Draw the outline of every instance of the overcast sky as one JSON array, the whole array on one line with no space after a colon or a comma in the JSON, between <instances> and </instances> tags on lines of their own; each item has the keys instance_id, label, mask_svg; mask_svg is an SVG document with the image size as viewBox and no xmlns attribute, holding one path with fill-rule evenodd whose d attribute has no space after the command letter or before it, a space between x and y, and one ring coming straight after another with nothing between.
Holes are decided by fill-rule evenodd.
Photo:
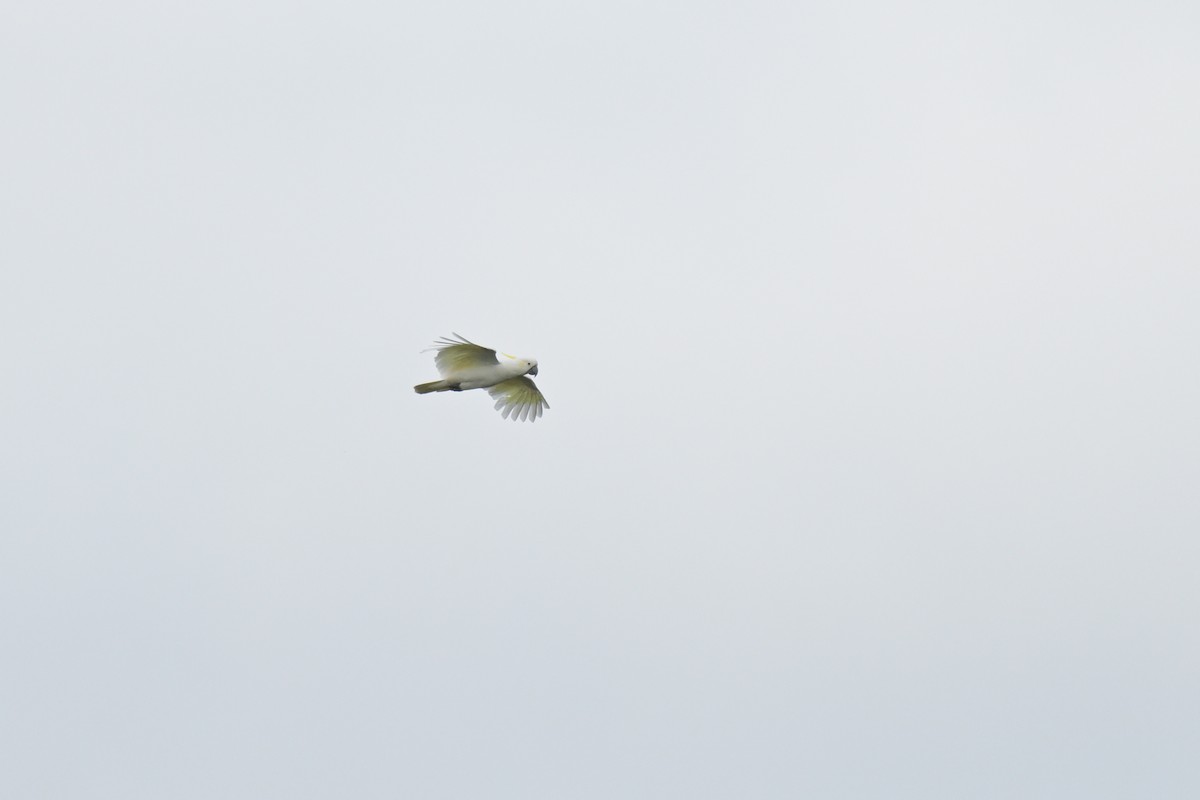
<instances>
[{"instance_id":1,"label":"overcast sky","mask_svg":"<svg viewBox=\"0 0 1200 800\"><path fill-rule=\"evenodd\" d=\"M1200 797L1200 6L1186 2L833 3L113 2L10 3L0 14L0 646L0 795L11 798L588 800L684 798L1074 799ZM437 378L427 346L449 332L541 362L538 383L552 407L537 424L503 421L484 392L415 396L412 385Z\"/></svg>"}]
</instances>

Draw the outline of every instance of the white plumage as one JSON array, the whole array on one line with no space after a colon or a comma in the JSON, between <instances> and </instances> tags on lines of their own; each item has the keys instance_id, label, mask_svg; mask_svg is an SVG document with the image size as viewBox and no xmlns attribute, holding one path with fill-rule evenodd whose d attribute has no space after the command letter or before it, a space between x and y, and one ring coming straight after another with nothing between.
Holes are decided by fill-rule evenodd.
<instances>
[{"instance_id":1,"label":"white plumage","mask_svg":"<svg viewBox=\"0 0 1200 800\"><path fill-rule=\"evenodd\" d=\"M445 337L436 341L432 349L438 351L434 361L442 379L413 387L418 394L486 388L496 401L495 407L507 419L536 421L549 405L528 375L538 375L536 359L514 357L476 344L455 333L452 338Z\"/></svg>"}]
</instances>

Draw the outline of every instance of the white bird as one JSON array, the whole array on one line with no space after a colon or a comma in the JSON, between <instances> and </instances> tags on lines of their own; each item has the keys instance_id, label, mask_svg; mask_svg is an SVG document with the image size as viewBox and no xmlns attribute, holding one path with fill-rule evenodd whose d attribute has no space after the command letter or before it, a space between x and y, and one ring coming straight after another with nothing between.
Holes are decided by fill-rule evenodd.
<instances>
[{"instance_id":1,"label":"white bird","mask_svg":"<svg viewBox=\"0 0 1200 800\"><path fill-rule=\"evenodd\" d=\"M436 341L432 350L436 350L435 364L443 379L415 386L414 390L419 394L487 388L492 398L496 399L495 408L501 411L504 418L535 421L549 405L532 380L525 376L538 374L537 360L529 358L520 358L478 345L455 333L453 338L444 337Z\"/></svg>"}]
</instances>

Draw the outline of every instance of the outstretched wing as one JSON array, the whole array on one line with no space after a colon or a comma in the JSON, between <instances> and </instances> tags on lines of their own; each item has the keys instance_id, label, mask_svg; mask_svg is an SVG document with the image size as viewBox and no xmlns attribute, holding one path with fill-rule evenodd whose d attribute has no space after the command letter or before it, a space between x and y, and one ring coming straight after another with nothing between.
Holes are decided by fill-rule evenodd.
<instances>
[{"instance_id":1,"label":"outstretched wing","mask_svg":"<svg viewBox=\"0 0 1200 800\"><path fill-rule=\"evenodd\" d=\"M543 409L550 408L544 397L530 378L523 376L501 382L489 388L489 393L496 401L495 408L501 411L503 417L507 419L511 416L513 420L534 421L542 415Z\"/></svg>"},{"instance_id":2,"label":"outstretched wing","mask_svg":"<svg viewBox=\"0 0 1200 800\"><path fill-rule=\"evenodd\" d=\"M455 333L452 338L444 337L436 341L432 349L436 350L435 363L440 375L445 378L465 369L495 366L499 363L495 351L476 344Z\"/></svg>"}]
</instances>

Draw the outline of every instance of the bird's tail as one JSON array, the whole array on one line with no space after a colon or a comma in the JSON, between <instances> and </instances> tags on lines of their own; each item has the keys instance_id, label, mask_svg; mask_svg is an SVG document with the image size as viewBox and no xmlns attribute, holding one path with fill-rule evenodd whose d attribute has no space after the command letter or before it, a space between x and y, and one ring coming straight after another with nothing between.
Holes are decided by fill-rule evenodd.
<instances>
[{"instance_id":1,"label":"bird's tail","mask_svg":"<svg viewBox=\"0 0 1200 800\"><path fill-rule=\"evenodd\" d=\"M448 381L442 380L416 385L413 390L419 394L424 394L434 392L438 392L451 390L451 385Z\"/></svg>"}]
</instances>

